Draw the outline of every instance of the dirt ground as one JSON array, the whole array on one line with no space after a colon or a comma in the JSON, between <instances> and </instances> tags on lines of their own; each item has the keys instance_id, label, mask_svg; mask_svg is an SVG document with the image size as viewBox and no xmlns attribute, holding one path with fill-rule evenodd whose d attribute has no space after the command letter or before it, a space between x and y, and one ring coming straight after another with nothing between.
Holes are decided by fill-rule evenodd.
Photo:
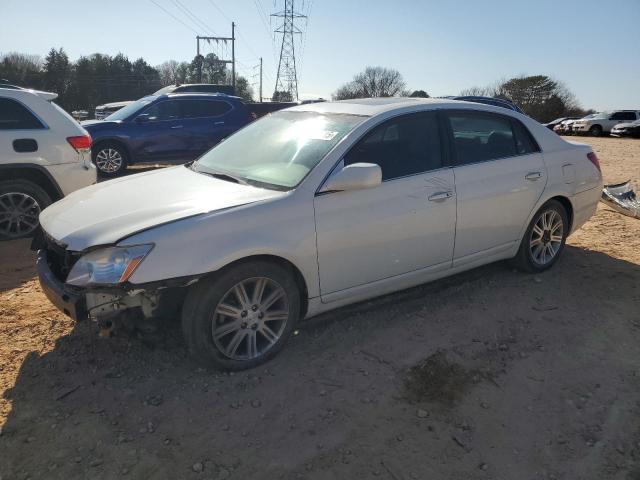
<instances>
[{"instance_id":1,"label":"dirt ground","mask_svg":"<svg viewBox=\"0 0 640 480\"><path fill-rule=\"evenodd\" d=\"M259 369L234 375L203 370L189 360L176 326L157 338L122 337L100 340L89 323L75 324L52 307L38 288L27 242L0 243L0 449L0 479L136 478L171 479L471 479L640 479L640 221L619 215L601 205L593 219L571 238L559 264L542 275L521 275L502 262L307 321L277 358ZM640 140L588 139L599 156L607 183L640 177Z\"/></svg>"}]
</instances>

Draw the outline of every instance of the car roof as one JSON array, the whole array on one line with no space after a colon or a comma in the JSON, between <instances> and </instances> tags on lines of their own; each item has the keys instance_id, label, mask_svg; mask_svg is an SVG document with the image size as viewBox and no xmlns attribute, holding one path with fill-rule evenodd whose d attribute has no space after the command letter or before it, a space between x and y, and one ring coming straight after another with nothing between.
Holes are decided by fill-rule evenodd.
<instances>
[{"instance_id":1,"label":"car roof","mask_svg":"<svg viewBox=\"0 0 640 480\"><path fill-rule=\"evenodd\" d=\"M218 99L229 99L233 100L242 101L242 97L227 95L223 93L205 92L170 92L158 96L158 98L164 97L171 98L190 98L188 97L199 98L208 97Z\"/></svg>"},{"instance_id":2,"label":"car roof","mask_svg":"<svg viewBox=\"0 0 640 480\"><path fill-rule=\"evenodd\" d=\"M23 99L28 98L33 95L43 98L44 100L51 101L58 97L57 93L41 91L29 89L14 89L8 88L6 89L1 89L0 92L3 97L9 97L19 99Z\"/></svg>"},{"instance_id":3,"label":"car roof","mask_svg":"<svg viewBox=\"0 0 640 480\"><path fill-rule=\"evenodd\" d=\"M287 109L289 111L314 111L324 113L337 113L369 116L373 116L386 112L407 107L421 106L430 107L434 109L439 107L456 108L472 108L476 110L482 110L490 112L495 112L504 114L506 111L518 114L515 110L507 109L501 107L480 103L441 98L386 97L384 98L375 98L355 99L327 102L307 104L301 105Z\"/></svg>"}]
</instances>

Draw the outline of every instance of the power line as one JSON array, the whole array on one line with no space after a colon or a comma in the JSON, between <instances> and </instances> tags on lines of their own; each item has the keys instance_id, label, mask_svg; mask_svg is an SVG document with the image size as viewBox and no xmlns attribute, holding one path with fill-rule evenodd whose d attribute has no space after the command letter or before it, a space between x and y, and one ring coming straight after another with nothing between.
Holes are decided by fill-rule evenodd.
<instances>
[{"instance_id":1,"label":"power line","mask_svg":"<svg viewBox=\"0 0 640 480\"><path fill-rule=\"evenodd\" d=\"M190 30L197 35L200 32L198 32L174 15L159 4L154 0L148 0L162 10L167 14Z\"/></svg>"},{"instance_id":2,"label":"power line","mask_svg":"<svg viewBox=\"0 0 640 480\"><path fill-rule=\"evenodd\" d=\"M201 28L206 33L213 35L217 34L212 30L202 21L195 15L179 0L172 0L175 6L184 13L186 17L192 21L197 28Z\"/></svg>"}]
</instances>

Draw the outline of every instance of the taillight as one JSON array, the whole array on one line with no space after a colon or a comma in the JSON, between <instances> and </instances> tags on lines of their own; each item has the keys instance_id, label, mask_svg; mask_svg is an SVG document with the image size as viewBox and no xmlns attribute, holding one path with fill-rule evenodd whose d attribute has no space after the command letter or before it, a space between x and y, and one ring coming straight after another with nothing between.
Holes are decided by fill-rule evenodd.
<instances>
[{"instance_id":1,"label":"taillight","mask_svg":"<svg viewBox=\"0 0 640 480\"><path fill-rule=\"evenodd\" d=\"M82 150L89 150L92 144L92 140L91 136L87 135L85 136L77 136L67 137L68 142L75 150L79 152Z\"/></svg>"},{"instance_id":2,"label":"taillight","mask_svg":"<svg viewBox=\"0 0 640 480\"><path fill-rule=\"evenodd\" d=\"M587 155L587 157L591 163L599 170L597 171L601 171L600 163L598 158L596 154L593 152L589 152Z\"/></svg>"}]
</instances>

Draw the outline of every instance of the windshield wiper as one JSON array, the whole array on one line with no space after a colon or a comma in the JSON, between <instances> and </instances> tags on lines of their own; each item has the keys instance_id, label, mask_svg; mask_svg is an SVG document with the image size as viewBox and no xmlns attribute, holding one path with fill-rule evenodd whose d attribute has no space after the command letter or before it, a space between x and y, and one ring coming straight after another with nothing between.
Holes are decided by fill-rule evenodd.
<instances>
[{"instance_id":1,"label":"windshield wiper","mask_svg":"<svg viewBox=\"0 0 640 480\"><path fill-rule=\"evenodd\" d=\"M234 176L229 174L219 172L215 172L200 170L194 170L196 171L213 177L222 180L244 185L249 185L246 181L239 177Z\"/></svg>"}]
</instances>

